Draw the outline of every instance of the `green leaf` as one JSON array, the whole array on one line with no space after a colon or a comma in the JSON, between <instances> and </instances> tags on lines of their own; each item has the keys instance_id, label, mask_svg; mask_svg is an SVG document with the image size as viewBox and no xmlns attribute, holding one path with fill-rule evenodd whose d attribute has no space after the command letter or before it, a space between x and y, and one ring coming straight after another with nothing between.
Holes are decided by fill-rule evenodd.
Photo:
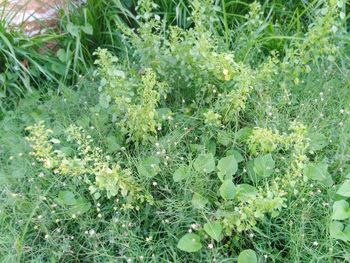
<instances>
[{"instance_id":1,"label":"green leaf","mask_svg":"<svg viewBox=\"0 0 350 263\"><path fill-rule=\"evenodd\" d=\"M304 175L313 180L318 181L322 184L326 186L331 186L333 183L333 181L330 174L328 172L328 165L325 163L321 163L315 164L317 163L313 163L308 165L304 168Z\"/></svg>"},{"instance_id":2,"label":"green leaf","mask_svg":"<svg viewBox=\"0 0 350 263\"><path fill-rule=\"evenodd\" d=\"M76 201L74 193L70 191L60 191L58 195L59 200L62 204L67 205L75 205L76 203Z\"/></svg>"},{"instance_id":3,"label":"green leaf","mask_svg":"<svg viewBox=\"0 0 350 263\"><path fill-rule=\"evenodd\" d=\"M266 154L266 155L255 158L254 161L253 169L257 177L264 178L266 178L272 175L275 167L275 162L273 159L271 154Z\"/></svg>"},{"instance_id":4,"label":"green leaf","mask_svg":"<svg viewBox=\"0 0 350 263\"><path fill-rule=\"evenodd\" d=\"M225 180L222 184L219 190L221 197L227 200L232 199L235 197L236 193L236 189L234 183L230 180Z\"/></svg>"},{"instance_id":5,"label":"green leaf","mask_svg":"<svg viewBox=\"0 0 350 263\"><path fill-rule=\"evenodd\" d=\"M336 221L334 221L330 223L330 235L332 238L341 240L347 242L345 241L350 241L350 225L348 225L345 227L343 223Z\"/></svg>"},{"instance_id":6,"label":"green leaf","mask_svg":"<svg viewBox=\"0 0 350 263\"><path fill-rule=\"evenodd\" d=\"M74 23L69 23L67 24L67 28L68 34L69 32L72 36L77 37L79 36L80 32L79 26L72 24Z\"/></svg>"},{"instance_id":7,"label":"green leaf","mask_svg":"<svg viewBox=\"0 0 350 263\"><path fill-rule=\"evenodd\" d=\"M236 198L241 201L247 201L251 199L253 197L257 195L258 191L255 187L248 184L240 184L236 186Z\"/></svg>"},{"instance_id":8,"label":"green leaf","mask_svg":"<svg viewBox=\"0 0 350 263\"><path fill-rule=\"evenodd\" d=\"M257 263L257 257L256 252L250 249L246 249L248 250L244 250L239 254L238 259L238 263Z\"/></svg>"},{"instance_id":9,"label":"green leaf","mask_svg":"<svg viewBox=\"0 0 350 263\"><path fill-rule=\"evenodd\" d=\"M215 160L213 154L209 153L207 154L202 154L198 156L193 165L194 165L195 170L199 172L210 173L214 171L215 169Z\"/></svg>"},{"instance_id":10,"label":"green leaf","mask_svg":"<svg viewBox=\"0 0 350 263\"><path fill-rule=\"evenodd\" d=\"M225 131L219 131L217 137L217 139L218 143L224 146L228 146L232 141L232 135Z\"/></svg>"},{"instance_id":11,"label":"green leaf","mask_svg":"<svg viewBox=\"0 0 350 263\"><path fill-rule=\"evenodd\" d=\"M67 62L68 58L67 60L67 54L65 50L63 49L59 49L56 53L57 56L61 62Z\"/></svg>"},{"instance_id":12,"label":"green leaf","mask_svg":"<svg viewBox=\"0 0 350 263\"><path fill-rule=\"evenodd\" d=\"M232 179L232 176L237 172L238 166L237 162L233 154L229 156L225 157L220 160L219 160L217 168L218 168L218 177L219 177L221 181L224 181L226 179Z\"/></svg>"},{"instance_id":13,"label":"green leaf","mask_svg":"<svg viewBox=\"0 0 350 263\"><path fill-rule=\"evenodd\" d=\"M328 141L326 137L323 134L319 133L311 133L313 134L309 134L309 136L308 136L310 140L309 146L310 150L317 151L322 149L328 145Z\"/></svg>"},{"instance_id":14,"label":"green leaf","mask_svg":"<svg viewBox=\"0 0 350 263\"><path fill-rule=\"evenodd\" d=\"M204 224L204 229L207 234L212 238L218 242L222 240L223 237L222 232L223 229L221 223L218 221L213 222Z\"/></svg>"},{"instance_id":15,"label":"green leaf","mask_svg":"<svg viewBox=\"0 0 350 263\"><path fill-rule=\"evenodd\" d=\"M244 159L242 155L239 151L235 150L232 150L232 154L233 154L237 162L239 163L243 161L244 161Z\"/></svg>"},{"instance_id":16,"label":"green leaf","mask_svg":"<svg viewBox=\"0 0 350 263\"><path fill-rule=\"evenodd\" d=\"M202 245L200 241L200 237L198 235L191 233L187 233L189 234L184 235L179 241L176 247L183 251L188 252L195 252L199 251L202 247Z\"/></svg>"},{"instance_id":17,"label":"green leaf","mask_svg":"<svg viewBox=\"0 0 350 263\"><path fill-rule=\"evenodd\" d=\"M173 177L174 182L179 182L189 177L190 175L190 170L188 166L182 166L180 167L174 172Z\"/></svg>"},{"instance_id":18,"label":"green leaf","mask_svg":"<svg viewBox=\"0 0 350 263\"><path fill-rule=\"evenodd\" d=\"M71 206L69 210L71 214L81 215L82 214L86 212L90 209L91 205L85 198L79 197L76 201L76 203L72 206Z\"/></svg>"},{"instance_id":19,"label":"green leaf","mask_svg":"<svg viewBox=\"0 0 350 263\"><path fill-rule=\"evenodd\" d=\"M197 193L195 193L192 198L192 201L191 202L194 207L194 208L199 209L203 209L209 201L208 200L208 199L201 195Z\"/></svg>"},{"instance_id":20,"label":"green leaf","mask_svg":"<svg viewBox=\"0 0 350 263\"><path fill-rule=\"evenodd\" d=\"M94 34L93 33L93 28L91 24L87 23L86 24L86 25L81 27L82 31L87 34L90 35Z\"/></svg>"},{"instance_id":21,"label":"green leaf","mask_svg":"<svg viewBox=\"0 0 350 263\"><path fill-rule=\"evenodd\" d=\"M156 157L151 156L141 161L139 165L137 167L138 173L139 171L140 176L145 177L151 178L157 175L160 171L159 163L160 163L159 159Z\"/></svg>"},{"instance_id":22,"label":"green leaf","mask_svg":"<svg viewBox=\"0 0 350 263\"><path fill-rule=\"evenodd\" d=\"M108 108L111 101L112 100L110 96L106 94L101 94L99 98L99 104L100 104L102 108L106 109Z\"/></svg>"},{"instance_id":23,"label":"green leaf","mask_svg":"<svg viewBox=\"0 0 350 263\"><path fill-rule=\"evenodd\" d=\"M214 157L216 153L216 144L214 140L209 140L207 144L206 145L206 149L207 149L209 153L213 154Z\"/></svg>"},{"instance_id":24,"label":"green leaf","mask_svg":"<svg viewBox=\"0 0 350 263\"><path fill-rule=\"evenodd\" d=\"M239 130L235 133L236 139L240 141L244 141L248 139L250 136L252 132L252 128L248 127L245 127Z\"/></svg>"},{"instance_id":25,"label":"green leaf","mask_svg":"<svg viewBox=\"0 0 350 263\"><path fill-rule=\"evenodd\" d=\"M344 220L348 218L350 218L350 214L349 203L344 200L339 200L341 201L337 201L333 204L333 208L332 219L335 220Z\"/></svg>"},{"instance_id":26,"label":"green leaf","mask_svg":"<svg viewBox=\"0 0 350 263\"><path fill-rule=\"evenodd\" d=\"M350 197L350 180L348 180L344 182L339 188L337 192L337 194L342 196L349 197Z\"/></svg>"}]
</instances>

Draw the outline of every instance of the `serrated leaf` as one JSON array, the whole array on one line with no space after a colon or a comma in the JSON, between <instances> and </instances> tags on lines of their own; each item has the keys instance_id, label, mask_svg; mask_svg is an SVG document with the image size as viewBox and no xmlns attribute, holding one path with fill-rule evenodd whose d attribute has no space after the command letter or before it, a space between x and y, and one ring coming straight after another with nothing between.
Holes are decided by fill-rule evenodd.
<instances>
[{"instance_id":1,"label":"serrated leaf","mask_svg":"<svg viewBox=\"0 0 350 263\"><path fill-rule=\"evenodd\" d=\"M350 214L349 203L344 200L339 200L341 201L337 201L333 204L333 208L332 219L335 220L344 220L348 218L350 218Z\"/></svg>"},{"instance_id":2,"label":"serrated leaf","mask_svg":"<svg viewBox=\"0 0 350 263\"><path fill-rule=\"evenodd\" d=\"M234 198L236 194L236 189L234 183L233 184L232 180L225 180L222 184L219 190L221 197L227 200L234 199Z\"/></svg>"},{"instance_id":3,"label":"serrated leaf","mask_svg":"<svg viewBox=\"0 0 350 263\"><path fill-rule=\"evenodd\" d=\"M180 167L174 172L173 177L174 182L179 182L183 180L184 180L189 177L190 173L190 170L188 166L182 166Z\"/></svg>"},{"instance_id":4,"label":"serrated leaf","mask_svg":"<svg viewBox=\"0 0 350 263\"><path fill-rule=\"evenodd\" d=\"M246 249L248 250L244 250L239 254L238 259L238 263L257 263L257 257L256 252L250 249Z\"/></svg>"},{"instance_id":5,"label":"serrated leaf","mask_svg":"<svg viewBox=\"0 0 350 263\"><path fill-rule=\"evenodd\" d=\"M200 241L200 237L198 235L191 233L187 233L189 234L185 234L179 241L176 247L183 251L188 252L195 252L199 251L202 247L202 245Z\"/></svg>"},{"instance_id":6,"label":"serrated leaf","mask_svg":"<svg viewBox=\"0 0 350 263\"><path fill-rule=\"evenodd\" d=\"M317 181L326 186L331 186L333 183L333 181L330 174L328 172L328 165L325 163L321 163L315 164L317 163L311 163L304 168L304 175L309 178L313 180Z\"/></svg>"},{"instance_id":7,"label":"serrated leaf","mask_svg":"<svg viewBox=\"0 0 350 263\"><path fill-rule=\"evenodd\" d=\"M254 159L254 163L253 168L254 172L258 178L266 178L272 175L275 167L275 162L273 159L271 154L265 154L267 155L260 156Z\"/></svg>"},{"instance_id":8,"label":"serrated leaf","mask_svg":"<svg viewBox=\"0 0 350 263\"><path fill-rule=\"evenodd\" d=\"M222 182L223 181L226 179L232 179L232 176L237 172L238 166L237 162L234 156L232 155L230 155L219 160L217 168L218 168L218 176Z\"/></svg>"},{"instance_id":9,"label":"serrated leaf","mask_svg":"<svg viewBox=\"0 0 350 263\"><path fill-rule=\"evenodd\" d=\"M222 240L223 236L222 233L222 229L223 231L222 224L218 221L214 221L216 222L211 222L204 224L203 229L204 227L205 232L212 238L218 242Z\"/></svg>"},{"instance_id":10,"label":"serrated leaf","mask_svg":"<svg viewBox=\"0 0 350 263\"><path fill-rule=\"evenodd\" d=\"M195 170L199 172L210 173L214 171L215 169L215 161L214 157L212 153L207 153L209 154L200 154L194 162L193 167L194 165Z\"/></svg>"},{"instance_id":11,"label":"serrated leaf","mask_svg":"<svg viewBox=\"0 0 350 263\"><path fill-rule=\"evenodd\" d=\"M344 182L339 188L337 192L337 194L342 196L349 197L350 197L350 180L348 180Z\"/></svg>"}]
</instances>

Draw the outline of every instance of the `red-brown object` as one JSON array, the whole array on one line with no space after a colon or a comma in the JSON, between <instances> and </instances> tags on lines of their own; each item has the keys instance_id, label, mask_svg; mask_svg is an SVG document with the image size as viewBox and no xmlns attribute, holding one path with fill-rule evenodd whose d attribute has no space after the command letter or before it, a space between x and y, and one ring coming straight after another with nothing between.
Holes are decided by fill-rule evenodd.
<instances>
[{"instance_id":1,"label":"red-brown object","mask_svg":"<svg viewBox=\"0 0 350 263\"><path fill-rule=\"evenodd\" d=\"M66 9L68 3L69 4L68 0L0 0L0 14L3 13L3 19L5 19L10 27L22 30L29 36L34 36L44 32L48 27L55 27L57 24L58 12L61 8Z\"/></svg>"}]
</instances>

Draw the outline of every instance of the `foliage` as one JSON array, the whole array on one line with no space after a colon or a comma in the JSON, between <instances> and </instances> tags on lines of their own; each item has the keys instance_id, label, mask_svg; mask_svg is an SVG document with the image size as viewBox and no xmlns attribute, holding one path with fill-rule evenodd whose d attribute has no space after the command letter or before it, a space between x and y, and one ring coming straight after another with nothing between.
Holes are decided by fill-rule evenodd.
<instances>
[{"instance_id":1,"label":"foliage","mask_svg":"<svg viewBox=\"0 0 350 263\"><path fill-rule=\"evenodd\" d=\"M223 262L228 261L249 262L345 262L349 256L349 157L350 111L346 25L344 21L345 2L339 1L318 1L303 7L290 1L285 5L298 8L282 11L279 0L263 3L195 1L191 3L144 0L127 4L136 13L131 27L119 21L112 35L119 34L120 47L96 48L93 74L87 70L75 89L62 87L61 93L36 91L26 96L13 111L7 111L0 123L0 184L4 187L1 191L0 220L3 226L0 233L0 258L4 262L48 261L121 262ZM73 20L67 24L68 33L78 40L91 28L85 23L77 24ZM241 6L245 15L230 15L226 12ZM181 19L170 11L175 8L189 19ZM169 13L162 12L167 6Z\"/></svg>"}]
</instances>

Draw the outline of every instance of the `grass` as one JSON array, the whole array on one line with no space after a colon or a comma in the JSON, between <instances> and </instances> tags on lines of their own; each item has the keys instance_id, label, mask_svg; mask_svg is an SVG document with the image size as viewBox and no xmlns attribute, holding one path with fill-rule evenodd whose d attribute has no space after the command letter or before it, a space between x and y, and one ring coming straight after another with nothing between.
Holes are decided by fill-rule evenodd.
<instances>
[{"instance_id":1,"label":"grass","mask_svg":"<svg viewBox=\"0 0 350 263\"><path fill-rule=\"evenodd\" d=\"M338 210L337 204L349 202L349 192L340 194L340 188L348 182L350 169L350 94L347 3L332 6L332 1L264 1L259 5L250 1L217 1L214 5L208 1L157 1L157 8L145 0L139 9L133 1L111 1L108 6L102 1L89 1L78 13L62 14L60 31L29 39L0 27L1 46L0 56L2 82L0 128L0 262L257 262L244 260L244 253L252 253L261 262L350 262L350 237L344 228L342 234L331 229L335 222L349 227L348 207ZM43 55L35 49L49 38L58 42L59 58L49 51ZM40 136L41 122L50 130L49 139ZM32 63L28 71L20 65L24 57ZM179 245L191 233L191 242ZM109 53L99 50L93 54L98 47L108 48ZM8 79L16 71L17 82ZM250 185L242 197L243 185ZM235 211L241 209L238 218Z\"/></svg>"}]
</instances>

